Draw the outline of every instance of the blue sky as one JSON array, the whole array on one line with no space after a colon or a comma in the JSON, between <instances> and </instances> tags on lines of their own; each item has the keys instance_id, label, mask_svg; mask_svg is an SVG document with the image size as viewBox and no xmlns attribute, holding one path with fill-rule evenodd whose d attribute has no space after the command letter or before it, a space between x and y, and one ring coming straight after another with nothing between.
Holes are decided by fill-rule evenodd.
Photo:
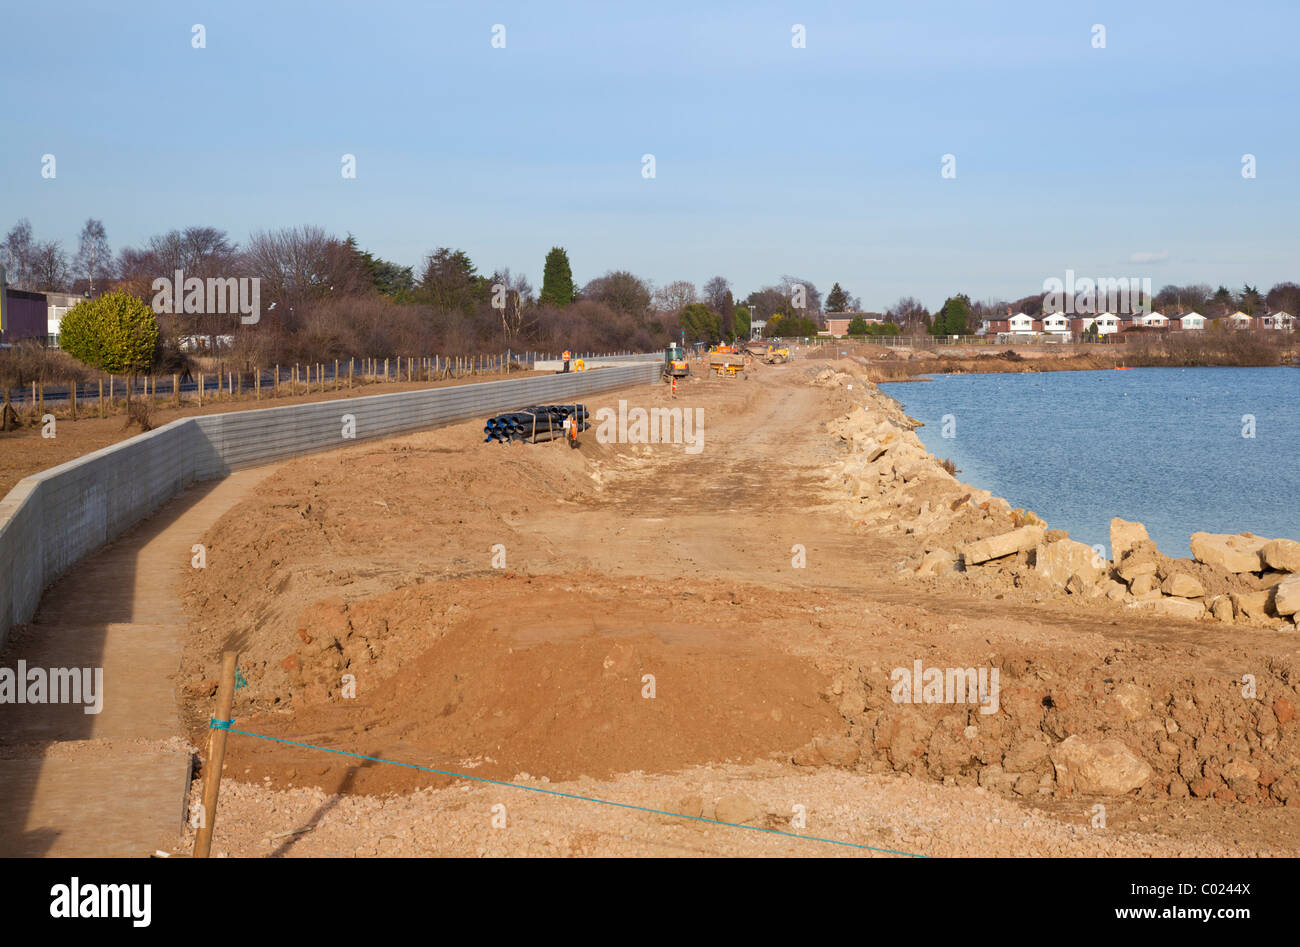
<instances>
[{"instance_id":1,"label":"blue sky","mask_svg":"<svg viewBox=\"0 0 1300 947\"><path fill-rule=\"evenodd\" d=\"M1049 276L1151 277L1154 286L1194 281L1267 286L1300 276L1298 107L1300 4L1167 2L611 3L215 2L44 2L6 5L0 57L0 229L30 217L38 239L59 238L70 252L86 216L103 219L114 250L173 227L220 226L242 243L253 230L309 223L347 234L383 257L414 266L436 245L464 248L482 271L506 265L540 283L543 258L553 244L567 247L579 283L612 269L628 269L658 284L723 274L740 295L789 274L811 279L825 293L836 280L876 310L909 293L935 308L951 293L1013 298L1038 291ZM344 153L357 156L356 180L339 174ZM56 155L57 178L41 179L41 158ZM956 179L939 175L944 154L956 155ZM506 27L506 49L491 48L493 24ZM1240 174L1245 153L1257 156L1257 178ZM192 25L206 28L206 49L191 48ZM792 25L806 27L806 49L792 47ZM643 179L641 157L655 155L656 178ZM1106 48L1092 48L1093 24L1105 25Z\"/></svg>"}]
</instances>

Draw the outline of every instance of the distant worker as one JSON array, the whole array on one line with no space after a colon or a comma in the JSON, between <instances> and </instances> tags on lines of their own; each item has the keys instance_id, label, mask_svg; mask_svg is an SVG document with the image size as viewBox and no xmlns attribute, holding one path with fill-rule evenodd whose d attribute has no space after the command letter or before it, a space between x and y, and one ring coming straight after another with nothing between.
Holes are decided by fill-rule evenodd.
<instances>
[{"instance_id":1,"label":"distant worker","mask_svg":"<svg viewBox=\"0 0 1300 947\"><path fill-rule=\"evenodd\" d=\"M563 373L568 373L571 369L570 367L571 353L567 348L563 353L562 357L563 361Z\"/></svg>"}]
</instances>

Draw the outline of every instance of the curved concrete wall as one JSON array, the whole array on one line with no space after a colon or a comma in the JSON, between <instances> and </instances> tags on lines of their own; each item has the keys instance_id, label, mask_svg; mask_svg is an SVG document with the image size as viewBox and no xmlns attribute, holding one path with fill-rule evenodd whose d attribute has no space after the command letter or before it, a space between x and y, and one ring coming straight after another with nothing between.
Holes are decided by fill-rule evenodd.
<instances>
[{"instance_id":1,"label":"curved concrete wall","mask_svg":"<svg viewBox=\"0 0 1300 947\"><path fill-rule=\"evenodd\" d=\"M604 390L651 383L660 376L658 357L641 364L570 373L186 418L21 480L0 503L0 647L11 625L30 620L46 587L83 557L123 532L193 482L223 477L234 470L346 445L342 435L345 414L354 416L356 440L371 439L503 412L532 404L561 403Z\"/></svg>"}]
</instances>

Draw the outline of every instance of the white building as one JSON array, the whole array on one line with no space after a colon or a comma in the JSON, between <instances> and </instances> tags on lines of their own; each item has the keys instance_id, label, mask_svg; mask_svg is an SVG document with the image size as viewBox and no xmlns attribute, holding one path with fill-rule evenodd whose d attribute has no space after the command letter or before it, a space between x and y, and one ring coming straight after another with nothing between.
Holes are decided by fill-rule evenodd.
<instances>
[{"instance_id":1,"label":"white building","mask_svg":"<svg viewBox=\"0 0 1300 947\"><path fill-rule=\"evenodd\" d=\"M1098 335L1103 335L1114 334L1118 332L1120 327L1120 320L1115 314L1109 313L1102 313L1096 318L1096 322L1098 329Z\"/></svg>"},{"instance_id":2,"label":"white building","mask_svg":"<svg viewBox=\"0 0 1300 947\"><path fill-rule=\"evenodd\" d=\"M1009 330L1012 334L1023 335L1034 335L1033 321L1032 317L1022 312L1011 315L1009 322Z\"/></svg>"},{"instance_id":3,"label":"white building","mask_svg":"<svg viewBox=\"0 0 1300 947\"><path fill-rule=\"evenodd\" d=\"M1169 319L1159 312L1152 312L1147 314L1135 317L1135 323L1141 325L1152 327L1168 327Z\"/></svg>"},{"instance_id":4,"label":"white building","mask_svg":"<svg viewBox=\"0 0 1300 947\"><path fill-rule=\"evenodd\" d=\"M1275 313L1268 313L1260 317L1259 316L1261 328L1272 329L1291 329L1294 325L1294 317L1284 311L1280 311Z\"/></svg>"},{"instance_id":5,"label":"white building","mask_svg":"<svg viewBox=\"0 0 1300 947\"><path fill-rule=\"evenodd\" d=\"M1253 322L1252 318L1243 312L1237 311L1229 317L1234 328L1243 329L1247 329L1251 327Z\"/></svg>"},{"instance_id":6,"label":"white building","mask_svg":"<svg viewBox=\"0 0 1300 947\"><path fill-rule=\"evenodd\" d=\"M58 347L58 336L60 331L61 321L68 311L84 299L82 295L54 293L46 293L47 315L47 333L50 346Z\"/></svg>"},{"instance_id":7,"label":"white building","mask_svg":"<svg viewBox=\"0 0 1300 947\"><path fill-rule=\"evenodd\" d=\"M1050 334L1068 336L1070 333L1070 320L1064 313L1052 313L1044 316L1043 321L1043 331Z\"/></svg>"},{"instance_id":8,"label":"white building","mask_svg":"<svg viewBox=\"0 0 1300 947\"><path fill-rule=\"evenodd\" d=\"M1197 313L1193 312L1181 317L1179 321L1182 329L1187 330L1203 330L1205 326L1205 320L1203 316Z\"/></svg>"}]
</instances>

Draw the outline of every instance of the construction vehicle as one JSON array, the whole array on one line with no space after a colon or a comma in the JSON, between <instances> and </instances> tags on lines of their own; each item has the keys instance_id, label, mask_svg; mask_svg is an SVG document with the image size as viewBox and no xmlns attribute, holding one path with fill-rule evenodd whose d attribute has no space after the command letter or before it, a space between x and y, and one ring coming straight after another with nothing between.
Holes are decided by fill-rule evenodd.
<instances>
[{"instance_id":1,"label":"construction vehicle","mask_svg":"<svg viewBox=\"0 0 1300 947\"><path fill-rule=\"evenodd\" d=\"M670 381L675 378L683 378L690 374L689 362L687 360L686 354L682 347L676 343L670 343L665 349L662 376L665 381Z\"/></svg>"},{"instance_id":2,"label":"construction vehicle","mask_svg":"<svg viewBox=\"0 0 1300 947\"><path fill-rule=\"evenodd\" d=\"M774 346L769 345L763 356L763 361L767 364L784 364L790 360L790 351L788 347L779 349Z\"/></svg>"},{"instance_id":3,"label":"construction vehicle","mask_svg":"<svg viewBox=\"0 0 1300 947\"><path fill-rule=\"evenodd\" d=\"M720 377L735 377L738 373L745 377L746 363L746 355L727 344L722 344L710 348L708 364L711 370Z\"/></svg>"}]
</instances>

